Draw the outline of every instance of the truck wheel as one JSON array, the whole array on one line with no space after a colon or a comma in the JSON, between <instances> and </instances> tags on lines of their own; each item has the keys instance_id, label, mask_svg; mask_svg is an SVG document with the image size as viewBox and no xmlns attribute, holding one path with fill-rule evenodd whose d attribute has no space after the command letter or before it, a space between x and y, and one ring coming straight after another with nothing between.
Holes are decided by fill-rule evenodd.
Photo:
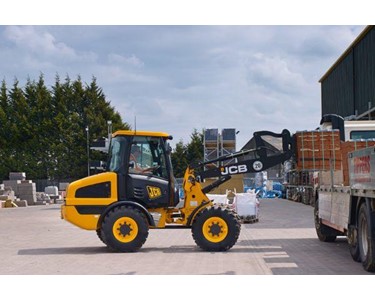
<instances>
[{"instance_id":1,"label":"truck wheel","mask_svg":"<svg viewBox=\"0 0 375 300\"><path fill-rule=\"evenodd\" d=\"M314 220L316 232L318 237L320 241L327 242L334 242L338 236L333 234L332 233L333 230L329 227L323 224L322 223L320 218L319 217L319 202L317 199L314 206Z\"/></svg>"},{"instance_id":2,"label":"truck wheel","mask_svg":"<svg viewBox=\"0 0 375 300\"><path fill-rule=\"evenodd\" d=\"M192 232L193 238L198 246L205 251L227 251L236 243L240 233L241 223L236 213L228 208L220 206L212 206L201 211L195 218L192 225Z\"/></svg>"},{"instance_id":3,"label":"truck wheel","mask_svg":"<svg viewBox=\"0 0 375 300\"><path fill-rule=\"evenodd\" d=\"M367 207L366 203L363 203L359 209L358 222L358 238L360 258L361 261L365 270L371 272L375 272L375 256L374 258L375 250L375 242L371 236L371 225L370 221L369 210Z\"/></svg>"},{"instance_id":4,"label":"truck wheel","mask_svg":"<svg viewBox=\"0 0 375 300\"><path fill-rule=\"evenodd\" d=\"M122 252L134 252L141 248L148 236L148 232L149 228L148 223L144 215L139 211L131 207L121 206L117 206L108 212L103 220L101 229L103 238L108 247L115 251Z\"/></svg>"},{"instance_id":5,"label":"truck wheel","mask_svg":"<svg viewBox=\"0 0 375 300\"><path fill-rule=\"evenodd\" d=\"M350 253L354 261L359 262L361 261L360 258L359 246L358 241L358 230L357 228L353 226L354 227L350 226L348 230L348 242Z\"/></svg>"}]
</instances>

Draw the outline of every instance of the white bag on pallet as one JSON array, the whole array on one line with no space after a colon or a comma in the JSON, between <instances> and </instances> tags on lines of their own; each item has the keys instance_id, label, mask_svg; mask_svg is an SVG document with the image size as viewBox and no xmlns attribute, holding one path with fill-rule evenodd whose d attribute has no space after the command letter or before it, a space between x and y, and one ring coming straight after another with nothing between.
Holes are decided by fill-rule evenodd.
<instances>
[{"instance_id":1,"label":"white bag on pallet","mask_svg":"<svg viewBox=\"0 0 375 300\"><path fill-rule=\"evenodd\" d=\"M253 191L249 191L245 193L236 193L234 201L234 208L240 217L253 216L258 219L259 213L259 201L256 197L256 193Z\"/></svg>"}]
</instances>

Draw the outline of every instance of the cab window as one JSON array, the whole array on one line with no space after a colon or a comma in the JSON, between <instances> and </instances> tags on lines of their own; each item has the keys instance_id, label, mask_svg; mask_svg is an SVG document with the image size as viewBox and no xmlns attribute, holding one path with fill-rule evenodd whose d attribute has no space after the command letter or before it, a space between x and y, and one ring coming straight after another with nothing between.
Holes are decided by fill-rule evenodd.
<instances>
[{"instance_id":1,"label":"cab window","mask_svg":"<svg viewBox=\"0 0 375 300\"><path fill-rule=\"evenodd\" d=\"M355 140L364 139L364 140L371 139L375 139L375 131L371 130L367 130L369 131L351 131L350 134L350 138L351 140Z\"/></svg>"},{"instance_id":2,"label":"cab window","mask_svg":"<svg viewBox=\"0 0 375 300\"><path fill-rule=\"evenodd\" d=\"M165 152L163 146L163 139L156 137L145 137L135 136L132 143L129 160L129 173L136 173L150 175L164 178L168 179L167 165L165 158Z\"/></svg>"}]
</instances>

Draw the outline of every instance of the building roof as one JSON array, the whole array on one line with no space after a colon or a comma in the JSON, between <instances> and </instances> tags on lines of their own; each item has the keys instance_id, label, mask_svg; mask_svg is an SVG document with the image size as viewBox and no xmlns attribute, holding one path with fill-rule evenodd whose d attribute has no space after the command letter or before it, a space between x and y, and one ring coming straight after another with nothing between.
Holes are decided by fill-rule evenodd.
<instances>
[{"instance_id":1,"label":"building roof","mask_svg":"<svg viewBox=\"0 0 375 300\"><path fill-rule=\"evenodd\" d=\"M282 146L282 139L271 136L262 136L262 138L265 142L268 149L269 148L275 151L280 151L283 149ZM253 138L249 140L241 150L247 150L255 148L255 142L254 138Z\"/></svg>"},{"instance_id":2,"label":"building roof","mask_svg":"<svg viewBox=\"0 0 375 300\"><path fill-rule=\"evenodd\" d=\"M327 78L337 65L341 63L344 59L354 48L366 35L374 26L375 25L369 25L365 27L365 28L360 34L350 45L344 52L320 79L319 82L320 83Z\"/></svg>"}]
</instances>

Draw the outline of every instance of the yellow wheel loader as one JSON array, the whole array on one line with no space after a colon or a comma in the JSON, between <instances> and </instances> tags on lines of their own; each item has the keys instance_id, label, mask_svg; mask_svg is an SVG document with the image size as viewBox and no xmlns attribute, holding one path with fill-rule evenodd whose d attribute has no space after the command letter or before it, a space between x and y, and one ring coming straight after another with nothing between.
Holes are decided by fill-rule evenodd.
<instances>
[{"instance_id":1,"label":"yellow wheel loader","mask_svg":"<svg viewBox=\"0 0 375 300\"><path fill-rule=\"evenodd\" d=\"M96 231L99 239L111 249L120 252L133 252L142 247L148 236L149 229L162 228L191 228L193 239L200 248L207 251L226 251L235 245L240 233L240 220L236 212L224 205L216 205L207 197L206 193L228 180L235 174L258 172L285 161L291 157L292 142L289 131L285 130L280 134L265 132L254 133L257 148L226 155L213 160L190 165L186 170L183 181L184 202L182 206L170 158L171 148L168 142L172 137L166 133L139 131L117 131L112 135L106 172L81 179L69 184L67 188L64 203L61 207L61 218L81 228ZM262 139L262 135L271 135L282 139L283 151L276 155L269 155ZM235 163L207 169L205 165L235 159ZM214 183L204 188L199 184L206 178L218 178Z\"/></svg>"}]
</instances>

